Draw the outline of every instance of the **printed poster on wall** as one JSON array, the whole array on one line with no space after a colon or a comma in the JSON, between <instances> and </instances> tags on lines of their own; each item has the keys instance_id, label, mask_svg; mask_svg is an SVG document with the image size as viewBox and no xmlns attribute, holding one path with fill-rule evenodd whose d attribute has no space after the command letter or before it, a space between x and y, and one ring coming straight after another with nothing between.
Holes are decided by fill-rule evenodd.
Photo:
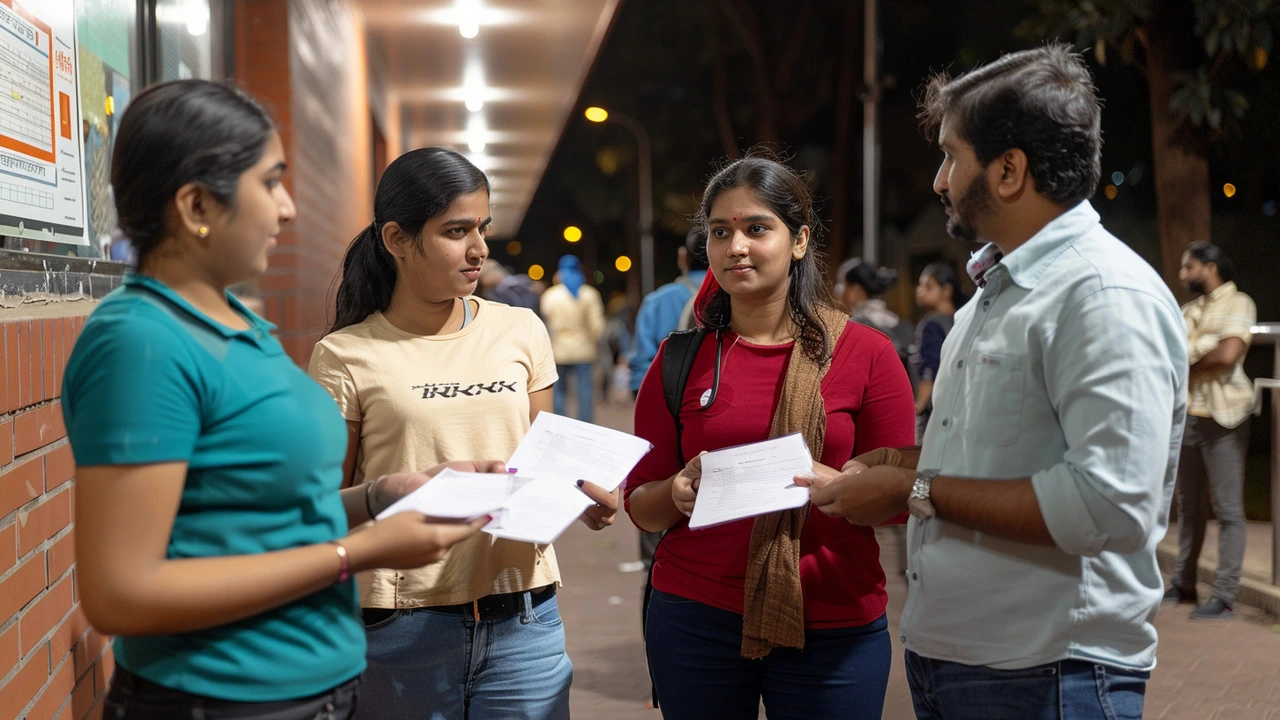
<instances>
[{"instance_id":1,"label":"printed poster on wall","mask_svg":"<svg viewBox=\"0 0 1280 720\"><path fill-rule=\"evenodd\" d=\"M86 245L81 125L76 73L75 17L73 0L0 0L0 213L0 234L38 240Z\"/></svg>"}]
</instances>

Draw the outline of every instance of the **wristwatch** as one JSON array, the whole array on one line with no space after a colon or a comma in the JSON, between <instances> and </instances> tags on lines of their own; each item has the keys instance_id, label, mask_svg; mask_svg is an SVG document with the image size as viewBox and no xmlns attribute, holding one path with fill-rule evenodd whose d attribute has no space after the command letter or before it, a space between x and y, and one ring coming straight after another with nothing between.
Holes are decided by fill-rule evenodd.
<instances>
[{"instance_id":1,"label":"wristwatch","mask_svg":"<svg viewBox=\"0 0 1280 720\"><path fill-rule=\"evenodd\" d=\"M940 473L937 469L918 471L908 501L908 507L911 515L921 519L928 519L937 515L930 498L932 480Z\"/></svg>"}]
</instances>

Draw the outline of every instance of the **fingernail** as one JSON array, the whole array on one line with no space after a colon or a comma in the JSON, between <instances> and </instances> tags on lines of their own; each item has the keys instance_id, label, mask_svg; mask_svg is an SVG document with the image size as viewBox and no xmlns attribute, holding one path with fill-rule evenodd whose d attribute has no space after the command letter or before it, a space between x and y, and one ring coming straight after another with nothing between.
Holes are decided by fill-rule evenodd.
<instances>
[{"instance_id":1,"label":"fingernail","mask_svg":"<svg viewBox=\"0 0 1280 720\"><path fill-rule=\"evenodd\" d=\"M507 473L514 474L518 472L517 468L512 467L507 469Z\"/></svg>"},{"instance_id":2,"label":"fingernail","mask_svg":"<svg viewBox=\"0 0 1280 720\"><path fill-rule=\"evenodd\" d=\"M580 488L584 487L585 480L580 479L576 481L576 486Z\"/></svg>"}]
</instances>

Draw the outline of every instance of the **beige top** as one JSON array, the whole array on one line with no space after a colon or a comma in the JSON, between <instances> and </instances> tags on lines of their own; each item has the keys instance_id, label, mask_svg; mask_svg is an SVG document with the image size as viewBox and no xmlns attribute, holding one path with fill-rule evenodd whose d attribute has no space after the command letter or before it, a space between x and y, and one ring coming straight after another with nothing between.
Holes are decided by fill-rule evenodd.
<instances>
[{"instance_id":1,"label":"beige top","mask_svg":"<svg viewBox=\"0 0 1280 720\"><path fill-rule=\"evenodd\" d=\"M422 469L450 460L507 460L531 425L529 394L552 386L558 380L547 331L536 315L528 310L472 298L479 305L473 321L458 332L434 336L417 336L394 327L379 311L362 322L325 337L314 349L308 372L335 398L345 419L362 423L356 482L394 472ZM443 561L411 571L375 570L358 576L363 607L384 608L422 607L465 603L490 594L528 590L560 581L553 548L480 534L455 546Z\"/></svg>"},{"instance_id":2,"label":"beige top","mask_svg":"<svg viewBox=\"0 0 1280 720\"><path fill-rule=\"evenodd\" d=\"M598 342L604 331L605 324L603 303L599 292L593 287L583 284L576 299L563 284L558 284L547 290L542 296L540 306L550 334L556 363L564 365L595 363L599 355Z\"/></svg>"},{"instance_id":3,"label":"beige top","mask_svg":"<svg viewBox=\"0 0 1280 720\"><path fill-rule=\"evenodd\" d=\"M1193 365L1216 347L1223 339L1234 337L1242 339L1247 347L1251 344L1251 330L1256 321L1256 305L1249 296L1239 291L1233 282L1226 282L1210 293L1193 300L1182 308L1188 332L1188 360ZM1227 428L1237 427L1250 415L1254 406L1254 390L1243 370L1244 354L1230 371L1214 376L1192 377L1189 386L1188 415L1210 419Z\"/></svg>"}]
</instances>

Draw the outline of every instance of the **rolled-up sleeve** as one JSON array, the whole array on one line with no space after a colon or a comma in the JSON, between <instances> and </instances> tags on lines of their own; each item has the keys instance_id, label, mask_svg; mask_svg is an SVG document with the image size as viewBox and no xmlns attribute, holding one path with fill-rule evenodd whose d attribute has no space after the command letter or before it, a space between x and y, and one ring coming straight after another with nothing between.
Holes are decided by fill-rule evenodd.
<instances>
[{"instance_id":1,"label":"rolled-up sleeve","mask_svg":"<svg viewBox=\"0 0 1280 720\"><path fill-rule=\"evenodd\" d=\"M1068 311L1045 347L1045 380L1050 400L1058 416L1068 451L1061 462L1031 477L1044 520L1058 547L1068 553L1093 557L1105 551L1126 554L1146 548L1165 511L1164 488L1168 473L1176 409L1183 409L1179 398L1186 392L1187 350L1182 320L1156 298L1139 290L1105 289L1092 294Z\"/></svg>"}]
</instances>

